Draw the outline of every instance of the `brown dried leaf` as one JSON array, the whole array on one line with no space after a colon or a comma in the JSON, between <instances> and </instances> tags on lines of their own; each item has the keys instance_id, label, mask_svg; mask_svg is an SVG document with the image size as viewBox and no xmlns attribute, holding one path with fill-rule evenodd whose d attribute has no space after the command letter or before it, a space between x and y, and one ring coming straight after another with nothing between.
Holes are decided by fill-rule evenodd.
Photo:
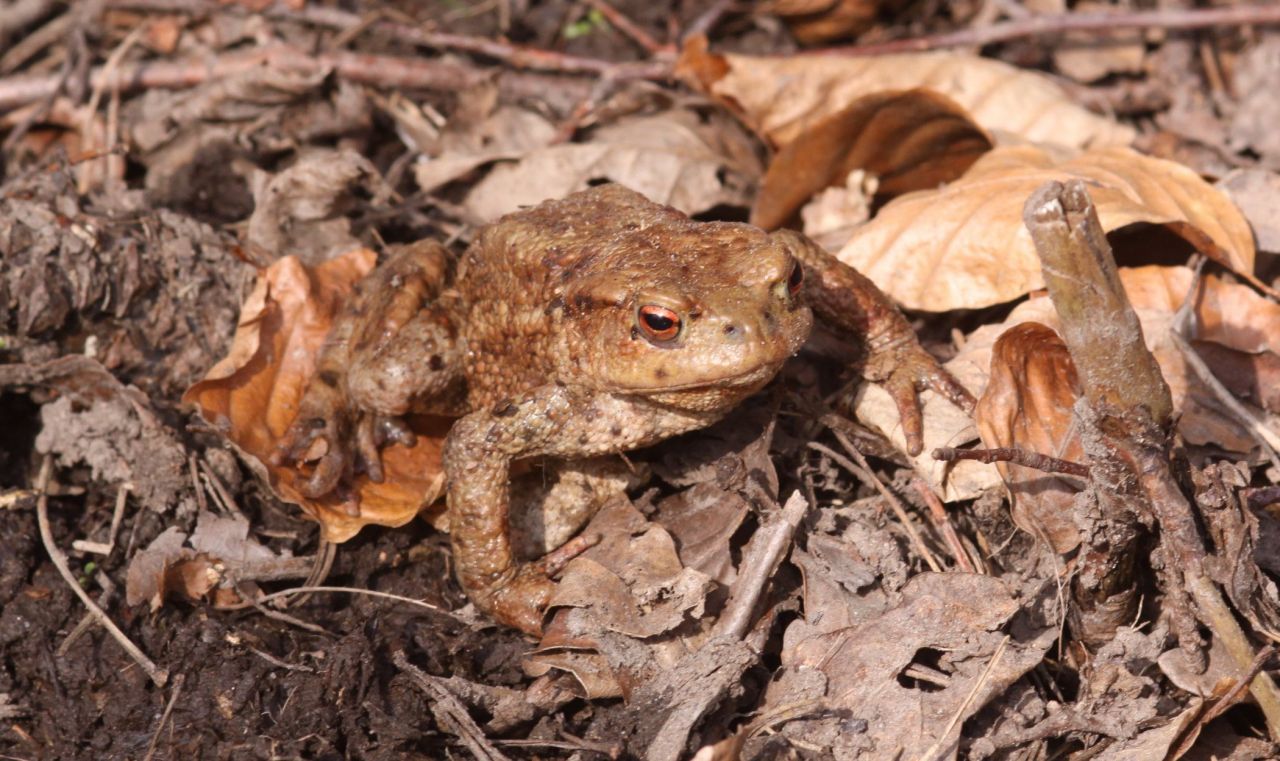
<instances>
[{"instance_id":1,"label":"brown dried leaf","mask_svg":"<svg viewBox=\"0 0 1280 761\"><path fill-rule=\"evenodd\" d=\"M1011 447L1076 462L1084 462L1084 452L1075 424L1073 408L1080 391L1076 370L1064 342L1053 330L1037 322L1024 322L1005 331L992 349L989 381L975 411L975 419L986 447ZM1048 542L1057 554L1065 554L1079 545L1080 537L1073 518L1075 496L1080 490L1079 482L1011 463L996 464L1011 494L1013 522L1025 531Z\"/></svg>"},{"instance_id":2,"label":"brown dried leaf","mask_svg":"<svg viewBox=\"0 0 1280 761\"><path fill-rule=\"evenodd\" d=\"M931 311L984 307L1011 300L1043 287L1038 257L1020 216L1025 199L1046 181L1079 178L1087 182L1104 230L1111 232L1140 223L1163 226L1221 264L1241 273L1252 274L1255 252L1248 224L1227 198L1187 168L1171 162L1147 157L1126 148L1099 149L1060 163L1038 148L1020 146L998 148L979 159L962 178L942 189L909 194L889 202L871 222L858 229L837 256L872 279L893 298L908 308ZM1141 240L1125 241L1140 248Z\"/></svg>"},{"instance_id":3,"label":"brown dried leaf","mask_svg":"<svg viewBox=\"0 0 1280 761\"><path fill-rule=\"evenodd\" d=\"M758 166L745 164L739 151L732 150L724 143L733 138L730 124L714 130L703 124L694 112L681 110L630 118L596 129L588 142L554 145L529 152L519 161L500 164L471 189L463 206L476 222L487 222L525 206L533 205L549 198L559 198L587 188L593 181L605 180L624 184L658 203L669 204L691 215L722 204L747 205L747 190L761 170Z\"/></svg>"},{"instance_id":4,"label":"brown dried leaf","mask_svg":"<svg viewBox=\"0 0 1280 761\"><path fill-rule=\"evenodd\" d=\"M441 418L415 417L409 421L419 438L413 449L395 445L382 450L386 481L377 485L360 476L351 487L359 499L360 515L349 515L337 495L315 500L304 497L297 485L310 475L291 466L268 466L268 459L297 413L297 405L315 369L315 363L332 321L356 282L376 265L376 254L361 248L308 270L294 257L281 258L263 272L243 308L229 354L184 394L183 401L197 404L204 419L217 426L251 460L281 499L296 504L320 523L326 540L342 543L367 524L401 526L442 494L444 478L440 452L450 421Z\"/></svg>"},{"instance_id":5,"label":"brown dried leaf","mask_svg":"<svg viewBox=\"0 0 1280 761\"><path fill-rule=\"evenodd\" d=\"M994 146L990 136L970 120L966 111L949 98L928 89L871 93L807 128L780 149L769 166L752 209L751 223L770 230L790 223L796 211L815 194L828 187L844 184L851 171L863 170L877 177L877 196L882 199L956 180L982 155Z\"/></svg>"},{"instance_id":6,"label":"brown dried leaf","mask_svg":"<svg viewBox=\"0 0 1280 761\"><path fill-rule=\"evenodd\" d=\"M671 636L684 622L699 618L712 583L706 575L681 565L671 536L657 524L649 523L629 501L622 497L605 505L584 531L601 535L600 543L568 564L549 604L555 612L537 651L525 662L526 672L538 676L554 668L573 674L588 697L614 697L628 693L634 685L674 662L697 645L687 636ZM651 642L636 641L668 635Z\"/></svg>"},{"instance_id":7,"label":"brown dried leaf","mask_svg":"<svg viewBox=\"0 0 1280 761\"><path fill-rule=\"evenodd\" d=\"M1056 68L1065 75L1080 82L1093 82L1115 73L1137 74L1142 73L1146 50L1142 31L1134 29L1068 34L1053 49L1053 58ZM1112 4L1090 0L1082 0L1075 4L1072 10L1077 13L1105 12L1114 9Z\"/></svg>"},{"instance_id":8,"label":"brown dried leaf","mask_svg":"<svg viewBox=\"0 0 1280 761\"><path fill-rule=\"evenodd\" d=\"M776 146L786 145L807 129L865 96L883 92L927 88L956 102L983 129L1005 131L1031 141L1078 147L1129 144L1135 135L1132 129L1090 112L1070 101L1064 90L1047 77L993 60L963 54L938 52L862 57L826 55L801 55L785 57L756 57L731 54L709 54L704 37L685 44L676 72L690 84L721 101Z\"/></svg>"},{"instance_id":9,"label":"brown dried leaf","mask_svg":"<svg viewBox=\"0 0 1280 761\"><path fill-rule=\"evenodd\" d=\"M1119 269L1120 278L1139 317L1147 345L1151 349L1170 388L1179 417L1178 428L1182 437L1191 444L1215 444L1231 451L1249 452L1257 445L1254 437L1224 409L1217 397L1191 369L1169 334L1173 318L1190 288L1193 275L1189 268L1151 266ZM1205 350L1206 364L1228 388L1249 392L1255 400L1268 404L1274 399L1272 382L1280 350L1280 307L1248 288L1211 275L1203 279L1195 301L1192 344ZM985 326L969 336L963 349L947 366L962 374L981 366L982 374L972 384L981 387L992 364L992 348L1002 334L1025 322L1038 322L1056 330L1058 318L1049 298L1039 297L1017 306L1002 325ZM1046 400L1023 400L1042 413L1052 404ZM1000 441L1001 437L982 431L989 444ZM1225 356L1230 360L1222 363L1208 360ZM1042 392L1050 391L1048 381L1040 385ZM1057 397L1064 389L1057 387L1050 390ZM997 413L990 411L981 413L989 419ZM1048 450L1036 450L1041 454L1054 454ZM1254 413L1261 418L1264 412L1254 409Z\"/></svg>"},{"instance_id":10,"label":"brown dried leaf","mask_svg":"<svg viewBox=\"0 0 1280 761\"><path fill-rule=\"evenodd\" d=\"M761 4L760 11L781 17L787 24L796 40L804 44L817 44L854 36L871 28L882 5L886 4L886 0L773 0Z\"/></svg>"},{"instance_id":11,"label":"brown dried leaf","mask_svg":"<svg viewBox=\"0 0 1280 761\"><path fill-rule=\"evenodd\" d=\"M999 631L1020 608L1004 582L987 576L961 573L924 573L913 577L902 591L900 603L878 615L844 628L800 638L789 637L782 654L782 673L768 685L766 707L795 706L817 699L828 709L840 712L840 727L855 719L866 728L859 736L843 739L858 744L847 749L846 757L898 758L908 750L917 753L933 745L953 748L962 723L1038 663L1056 636L1054 630L1032 633L1024 641L1010 641ZM803 738L808 732L824 732L822 718L789 722L783 733ZM935 679L926 683L917 674L931 673ZM945 720L958 715L957 723Z\"/></svg>"}]
</instances>

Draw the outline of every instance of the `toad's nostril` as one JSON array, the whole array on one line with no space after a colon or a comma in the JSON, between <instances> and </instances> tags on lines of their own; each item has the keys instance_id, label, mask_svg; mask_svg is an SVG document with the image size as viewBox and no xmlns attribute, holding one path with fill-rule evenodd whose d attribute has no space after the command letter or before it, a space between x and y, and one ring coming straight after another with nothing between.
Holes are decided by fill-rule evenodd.
<instances>
[{"instance_id":1,"label":"toad's nostril","mask_svg":"<svg viewBox=\"0 0 1280 761\"><path fill-rule=\"evenodd\" d=\"M724 334L731 336L736 334L738 329L736 325L731 323L725 325L723 329Z\"/></svg>"}]
</instances>

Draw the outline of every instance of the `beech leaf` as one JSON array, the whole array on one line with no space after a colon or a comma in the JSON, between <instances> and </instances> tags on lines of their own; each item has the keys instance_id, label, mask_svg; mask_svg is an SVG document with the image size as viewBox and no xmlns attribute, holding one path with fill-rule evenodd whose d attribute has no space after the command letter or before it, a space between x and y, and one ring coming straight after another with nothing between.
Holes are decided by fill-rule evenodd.
<instances>
[{"instance_id":1,"label":"beech leaf","mask_svg":"<svg viewBox=\"0 0 1280 761\"><path fill-rule=\"evenodd\" d=\"M1109 234L1135 224L1159 225L1219 263L1245 275L1252 275L1255 253L1250 227L1231 201L1185 166L1140 154L1127 148L1109 148L1086 152L1066 161L1055 161L1047 152L1030 146L1000 147L980 158L960 179L941 189L907 194L889 203L867 224L857 229L836 256L875 281L886 293L907 308L930 311L980 308L1006 302L1043 287L1038 256L1020 217L1026 198L1046 181L1079 178L1087 183L1103 227ZM1119 258L1124 259L1125 241L1113 240Z\"/></svg>"},{"instance_id":2,"label":"beech leaf","mask_svg":"<svg viewBox=\"0 0 1280 761\"><path fill-rule=\"evenodd\" d=\"M203 418L224 432L282 500L296 504L321 524L323 537L330 542L345 542L367 524L402 526L443 493L444 479L441 455L450 420L416 415L408 420L418 439L414 448L392 445L382 451L386 479L379 485L360 475L351 486L359 502L358 515L351 514L338 494L318 499L305 498L298 486L310 475L288 464L273 467L268 460L297 414L298 404L313 373L322 346L332 322L354 286L377 263L374 252L361 248L309 269L293 257L282 257L264 271L243 307L229 353L184 394L183 401L196 404Z\"/></svg>"}]
</instances>

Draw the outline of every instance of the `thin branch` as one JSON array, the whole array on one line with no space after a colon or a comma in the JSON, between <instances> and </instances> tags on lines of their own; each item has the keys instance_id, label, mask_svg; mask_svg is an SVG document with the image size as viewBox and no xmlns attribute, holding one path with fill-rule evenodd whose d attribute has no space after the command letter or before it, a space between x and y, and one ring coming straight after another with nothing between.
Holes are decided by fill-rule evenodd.
<instances>
[{"instance_id":1,"label":"thin branch","mask_svg":"<svg viewBox=\"0 0 1280 761\"><path fill-rule=\"evenodd\" d=\"M716 0L701 15L694 19L681 35L681 40L687 40L699 36L709 36L710 32L721 20L734 4L734 0Z\"/></svg>"},{"instance_id":2,"label":"thin branch","mask_svg":"<svg viewBox=\"0 0 1280 761\"><path fill-rule=\"evenodd\" d=\"M170 697L150 742L143 761L149 761L153 756L161 734L171 715L174 706L181 692L184 682L184 674L177 674L171 688Z\"/></svg>"},{"instance_id":3,"label":"thin branch","mask_svg":"<svg viewBox=\"0 0 1280 761\"><path fill-rule=\"evenodd\" d=\"M1010 640L1009 635L1005 635L991 657L983 671L975 681L969 692L953 714L944 731L940 734L935 742L919 757L919 761L931 761L936 758L942 757L942 752L951 748L954 742L950 743L944 748L943 743L951 734L959 723L967 714L969 708L980 691L988 684L991 674L1002 658Z\"/></svg>"},{"instance_id":4,"label":"thin branch","mask_svg":"<svg viewBox=\"0 0 1280 761\"><path fill-rule=\"evenodd\" d=\"M52 472L52 454L45 454L38 480L37 518L42 541L48 555L67 584L96 619L146 673L157 686L163 687L168 679L168 671L157 666L128 638L90 597L77 581L68 564L66 556L55 544L48 517L48 487Z\"/></svg>"},{"instance_id":5,"label":"thin branch","mask_svg":"<svg viewBox=\"0 0 1280 761\"><path fill-rule=\"evenodd\" d=\"M88 76L92 87L117 86L123 92L157 88L186 88L263 67L303 74L314 74L329 71L355 82L392 88L415 88L443 91L455 91L469 88L489 79L489 73L469 66L437 60L362 54L344 52L312 53L287 45L272 45L264 47L228 53L212 58L204 57L167 61L148 61L123 63L111 74L103 66L94 67ZM46 97L58 87L58 75L34 75L0 79L0 113Z\"/></svg>"},{"instance_id":6,"label":"thin branch","mask_svg":"<svg viewBox=\"0 0 1280 761\"><path fill-rule=\"evenodd\" d=\"M463 619L454 612L422 601L400 595L372 590L355 588L324 586L302 586L268 594L257 598L257 603L263 603L269 600L301 593L340 593L366 596L392 600L412 605L462 621Z\"/></svg>"},{"instance_id":7,"label":"thin branch","mask_svg":"<svg viewBox=\"0 0 1280 761\"><path fill-rule=\"evenodd\" d=\"M963 571L971 573L979 573L978 569L968 555L959 536L951 522L942 501L934 492L932 488L919 477L912 477L912 483L917 492L928 507L935 527L942 535L956 562Z\"/></svg>"},{"instance_id":8,"label":"thin branch","mask_svg":"<svg viewBox=\"0 0 1280 761\"><path fill-rule=\"evenodd\" d=\"M857 460L856 462L817 442L809 442L808 447L824 454L879 492L901 522L913 545L933 572L941 572L943 569L931 552L916 528L898 497L875 476L862 454L839 432L832 429L833 434L849 454Z\"/></svg>"},{"instance_id":9,"label":"thin branch","mask_svg":"<svg viewBox=\"0 0 1280 761\"><path fill-rule=\"evenodd\" d=\"M768 581L773 575L782 557L791 546L793 536L810 505L798 489L788 499L780 511L770 513L768 521L757 530L744 551L740 574L733 586L730 597L721 616L714 627L712 636L741 639L750 626L752 615Z\"/></svg>"},{"instance_id":10,"label":"thin branch","mask_svg":"<svg viewBox=\"0 0 1280 761\"><path fill-rule=\"evenodd\" d=\"M960 47L978 47L1021 39L1060 36L1071 32L1099 33L1125 29L1195 30L1207 28L1280 24L1280 5L1242 5L1229 7L1150 10L1118 13L1072 13L1040 15L940 34L872 44L831 48L808 52L812 54L869 56Z\"/></svg>"},{"instance_id":11,"label":"thin branch","mask_svg":"<svg viewBox=\"0 0 1280 761\"><path fill-rule=\"evenodd\" d=\"M1062 474L1085 478L1089 477L1089 467L1085 465L1017 448L1006 447L979 449L958 449L950 447L941 447L933 450L932 455L935 460L946 462L965 460L972 460L989 464L997 462L1008 462L1048 473Z\"/></svg>"},{"instance_id":12,"label":"thin branch","mask_svg":"<svg viewBox=\"0 0 1280 761\"><path fill-rule=\"evenodd\" d=\"M393 652L393 664L425 693L431 711L444 730L454 735L478 761L507 761L508 757L495 747L476 723L458 697L445 686L443 679L426 674L410 663L403 649Z\"/></svg>"},{"instance_id":13,"label":"thin branch","mask_svg":"<svg viewBox=\"0 0 1280 761\"><path fill-rule=\"evenodd\" d=\"M632 40L650 55L673 54L674 47L659 42L646 31L628 17L605 0L585 0L586 4L600 13L620 33Z\"/></svg>"},{"instance_id":14,"label":"thin branch","mask_svg":"<svg viewBox=\"0 0 1280 761\"><path fill-rule=\"evenodd\" d=\"M575 74L592 74L621 79L664 79L671 75L672 65L670 61L626 62L622 63L588 58L519 45L499 40L433 31L414 25L384 20L369 22L362 16L335 8L310 5L297 10L284 3L277 3L261 11L263 16L274 19L300 22L341 31L363 27L404 42L440 50L453 50L486 57L516 68ZM238 12L235 8L203 0L106 0L105 7L205 15Z\"/></svg>"}]
</instances>

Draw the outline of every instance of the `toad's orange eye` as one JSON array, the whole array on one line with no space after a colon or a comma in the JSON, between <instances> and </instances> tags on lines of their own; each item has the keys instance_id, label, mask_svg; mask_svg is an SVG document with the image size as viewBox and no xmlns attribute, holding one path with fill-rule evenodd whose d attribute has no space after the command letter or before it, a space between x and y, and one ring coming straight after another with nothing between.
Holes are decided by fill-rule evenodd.
<instances>
[{"instance_id":1,"label":"toad's orange eye","mask_svg":"<svg viewBox=\"0 0 1280 761\"><path fill-rule=\"evenodd\" d=\"M792 270L788 278L787 285L789 293L794 296L799 293L804 279L803 266L798 262L794 262Z\"/></svg>"},{"instance_id":2,"label":"toad's orange eye","mask_svg":"<svg viewBox=\"0 0 1280 761\"><path fill-rule=\"evenodd\" d=\"M679 332L681 323L679 317L673 310L657 305L643 305L638 311L638 322L647 338L654 341L664 342L673 340Z\"/></svg>"}]
</instances>

